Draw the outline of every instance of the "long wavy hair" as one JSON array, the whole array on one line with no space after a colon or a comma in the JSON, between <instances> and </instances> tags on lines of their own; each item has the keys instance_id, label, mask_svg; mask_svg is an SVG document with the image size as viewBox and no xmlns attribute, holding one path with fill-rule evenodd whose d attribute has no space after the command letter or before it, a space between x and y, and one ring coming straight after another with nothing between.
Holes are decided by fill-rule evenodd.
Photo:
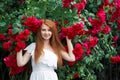
<instances>
[{"instance_id":1,"label":"long wavy hair","mask_svg":"<svg viewBox=\"0 0 120 80\"><path fill-rule=\"evenodd\" d=\"M58 63L57 61L58 66L62 66L62 61L61 50L65 51L65 49L60 40L58 36L58 32L55 24L53 21L46 19L44 21L43 19L43 24L47 25L51 30L52 31L52 35L50 39L50 44L54 52L57 56L58 58ZM35 63L37 63L39 58L40 58L43 53L44 40L41 35L41 27L40 27L37 32L36 41L36 45L35 52L34 56L35 54L34 59Z\"/></svg>"}]
</instances>

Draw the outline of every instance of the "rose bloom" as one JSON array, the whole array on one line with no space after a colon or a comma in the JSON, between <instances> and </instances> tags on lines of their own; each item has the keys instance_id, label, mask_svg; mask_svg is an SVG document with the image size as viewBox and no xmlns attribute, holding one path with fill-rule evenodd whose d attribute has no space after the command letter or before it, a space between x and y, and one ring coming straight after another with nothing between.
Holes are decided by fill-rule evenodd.
<instances>
[{"instance_id":1,"label":"rose bloom","mask_svg":"<svg viewBox=\"0 0 120 80\"><path fill-rule=\"evenodd\" d=\"M106 16L105 12L103 8L99 8L98 13L97 11L97 16L98 16L102 24L106 21Z\"/></svg>"},{"instance_id":2,"label":"rose bloom","mask_svg":"<svg viewBox=\"0 0 120 80\"><path fill-rule=\"evenodd\" d=\"M85 4L81 2L81 3L74 4L72 5L72 9L75 8L79 9L78 10L77 14L78 13L80 12L85 8Z\"/></svg>"},{"instance_id":3,"label":"rose bloom","mask_svg":"<svg viewBox=\"0 0 120 80\"><path fill-rule=\"evenodd\" d=\"M95 29L97 30L100 29L103 23L101 22L97 19L93 19L90 17L89 16L88 20L91 24L94 30ZM97 27L96 28L96 26L97 26Z\"/></svg>"},{"instance_id":4,"label":"rose bloom","mask_svg":"<svg viewBox=\"0 0 120 80\"><path fill-rule=\"evenodd\" d=\"M26 43L24 42L18 41L16 44L16 46L14 50L16 51L14 52L19 52L20 50L25 48L26 47Z\"/></svg>"},{"instance_id":5,"label":"rose bloom","mask_svg":"<svg viewBox=\"0 0 120 80\"><path fill-rule=\"evenodd\" d=\"M109 58L111 59L109 60L113 63L117 63L120 62L120 56L118 55L114 57Z\"/></svg>"},{"instance_id":6,"label":"rose bloom","mask_svg":"<svg viewBox=\"0 0 120 80\"><path fill-rule=\"evenodd\" d=\"M12 29L8 29L8 35L10 36L14 35L12 33Z\"/></svg>"},{"instance_id":7,"label":"rose bloom","mask_svg":"<svg viewBox=\"0 0 120 80\"><path fill-rule=\"evenodd\" d=\"M59 33L58 35L60 40L63 41L61 40L65 39L65 35L62 34L64 33Z\"/></svg>"},{"instance_id":8,"label":"rose bloom","mask_svg":"<svg viewBox=\"0 0 120 80\"><path fill-rule=\"evenodd\" d=\"M75 63L75 61L71 62L66 63L70 66L73 66Z\"/></svg>"},{"instance_id":9,"label":"rose bloom","mask_svg":"<svg viewBox=\"0 0 120 80\"><path fill-rule=\"evenodd\" d=\"M73 49L73 54L74 52L75 56L79 56L79 55L84 53L83 48L82 50L82 45L78 43L75 45L74 51Z\"/></svg>"},{"instance_id":10,"label":"rose bloom","mask_svg":"<svg viewBox=\"0 0 120 80\"><path fill-rule=\"evenodd\" d=\"M40 26L41 24L42 26L43 20L39 20L33 16L31 16L27 18L23 23L23 25L27 26L32 32L37 32L37 31Z\"/></svg>"},{"instance_id":11,"label":"rose bloom","mask_svg":"<svg viewBox=\"0 0 120 80\"><path fill-rule=\"evenodd\" d=\"M102 33L104 34L108 34L111 30L111 29L107 24L104 29L103 27Z\"/></svg>"},{"instance_id":12,"label":"rose bloom","mask_svg":"<svg viewBox=\"0 0 120 80\"><path fill-rule=\"evenodd\" d=\"M62 27L61 30L62 30L62 34L66 36L68 35L68 28L66 28Z\"/></svg>"},{"instance_id":13,"label":"rose bloom","mask_svg":"<svg viewBox=\"0 0 120 80\"><path fill-rule=\"evenodd\" d=\"M77 74L76 72L74 75L74 78L78 78L79 76L78 72Z\"/></svg>"},{"instance_id":14,"label":"rose bloom","mask_svg":"<svg viewBox=\"0 0 120 80\"><path fill-rule=\"evenodd\" d=\"M96 37L91 37L89 42L89 46L92 47L94 47L98 42L98 38Z\"/></svg>"},{"instance_id":15,"label":"rose bloom","mask_svg":"<svg viewBox=\"0 0 120 80\"><path fill-rule=\"evenodd\" d=\"M62 0L63 4L62 7L64 8L68 8L71 2L75 0Z\"/></svg>"},{"instance_id":16,"label":"rose bloom","mask_svg":"<svg viewBox=\"0 0 120 80\"><path fill-rule=\"evenodd\" d=\"M4 40L5 38L5 36L4 35L0 33L0 40Z\"/></svg>"},{"instance_id":17,"label":"rose bloom","mask_svg":"<svg viewBox=\"0 0 120 80\"><path fill-rule=\"evenodd\" d=\"M9 51L10 48L12 44L12 42L8 41L10 42L4 42L3 44L3 48L8 51Z\"/></svg>"},{"instance_id":18,"label":"rose bloom","mask_svg":"<svg viewBox=\"0 0 120 80\"><path fill-rule=\"evenodd\" d=\"M16 53L12 54L4 58L4 62L6 65L6 66L10 68L10 75L14 75L19 74L19 73L24 71L27 67L26 66L22 67L18 67L17 64L16 58L16 54L14 54Z\"/></svg>"},{"instance_id":19,"label":"rose bloom","mask_svg":"<svg viewBox=\"0 0 120 80\"><path fill-rule=\"evenodd\" d=\"M8 25L7 27L8 29L12 29L12 25Z\"/></svg>"},{"instance_id":20,"label":"rose bloom","mask_svg":"<svg viewBox=\"0 0 120 80\"><path fill-rule=\"evenodd\" d=\"M24 31L19 34L16 38L16 41L27 40L30 34L30 31L27 29L24 30Z\"/></svg>"},{"instance_id":21,"label":"rose bloom","mask_svg":"<svg viewBox=\"0 0 120 80\"><path fill-rule=\"evenodd\" d=\"M83 28L83 23L79 23L71 25L69 28L66 28L62 27L62 34L66 36L68 36L69 39L72 39L77 35L83 32L82 30Z\"/></svg>"},{"instance_id":22,"label":"rose bloom","mask_svg":"<svg viewBox=\"0 0 120 80\"><path fill-rule=\"evenodd\" d=\"M86 49L85 54L89 56L91 51L91 46L90 48L89 42L86 41L86 42L82 44Z\"/></svg>"},{"instance_id":23,"label":"rose bloom","mask_svg":"<svg viewBox=\"0 0 120 80\"><path fill-rule=\"evenodd\" d=\"M103 0L103 2L105 6L109 5L109 0Z\"/></svg>"},{"instance_id":24,"label":"rose bloom","mask_svg":"<svg viewBox=\"0 0 120 80\"><path fill-rule=\"evenodd\" d=\"M114 43L115 42L118 40L119 36L114 36L113 39Z\"/></svg>"},{"instance_id":25,"label":"rose bloom","mask_svg":"<svg viewBox=\"0 0 120 80\"><path fill-rule=\"evenodd\" d=\"M69 39L73 39L76 34L76 30L75 32L71 26L68 30L68 35L67 35Z\"/></svg>"},{"instance_id":26,"label":"rose bloom","mask_svg":"<svg viewBox=\"0 0 120 80\"><path fill-rule=\"evenodd\" d=\"M73 51L73 52L75 56L76 61L77 60L81 60L82 58L83 53L84 54L83 48L82 50L82 45L78 43L75 45L75 47Z\"/></svg>"}]
</instances>

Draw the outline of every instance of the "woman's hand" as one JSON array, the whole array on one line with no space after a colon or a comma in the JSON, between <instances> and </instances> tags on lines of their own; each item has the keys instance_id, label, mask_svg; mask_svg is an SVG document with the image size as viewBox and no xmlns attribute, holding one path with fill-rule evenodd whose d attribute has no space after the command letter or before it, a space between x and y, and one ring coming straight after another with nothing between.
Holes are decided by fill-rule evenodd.
<instances>
[{"instance_id":1,"label":"woman's hand","mask_svg":"<svg viewBox=\"0 0 120 80\"><path fill-rule=\"evenodd\" d=\"M70 61L75 61L75 57L73 53L73 46L71 40L71 38L70 40L67 36L66 38L68 49L68 53L66 52L62 52L62 56L65 60Z\"/></svg>"}]
</instances>

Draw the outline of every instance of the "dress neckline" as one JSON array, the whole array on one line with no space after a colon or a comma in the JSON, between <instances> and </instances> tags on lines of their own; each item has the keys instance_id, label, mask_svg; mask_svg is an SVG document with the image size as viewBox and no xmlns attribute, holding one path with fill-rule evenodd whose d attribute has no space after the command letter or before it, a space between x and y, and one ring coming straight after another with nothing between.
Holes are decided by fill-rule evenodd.
<instances>
[{"instance_id":1,"label":"dress neckline","mask_svg":"<svg viewBox=\"0 0 120 80\"><path fill-rule=\"evenodd\" d=\"M50 50L44 48L43 50L44 50L54 53L54 51Z\"/></svg>"}]
</instances>

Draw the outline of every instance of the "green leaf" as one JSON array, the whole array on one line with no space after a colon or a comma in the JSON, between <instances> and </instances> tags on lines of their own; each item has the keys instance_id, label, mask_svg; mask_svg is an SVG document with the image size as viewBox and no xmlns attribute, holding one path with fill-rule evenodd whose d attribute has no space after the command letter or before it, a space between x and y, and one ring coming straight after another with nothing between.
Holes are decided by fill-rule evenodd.
<instances>
[{"instance_id":1,"label":"green leaf","mask_svg":"<svg viewBox=\"0 0 120 80\"><path fill-rule=\"evenodd\" d=\"M110 54L106 54L105 57L105 58L109 59L107 58L110 58L111 55Z\"/></svg>"},{"instance_id":2,"label":"green leaf","mask_svg":"<svg viewBox=\"0 0 120 80\"><path fill-rule=\"evenodd\" d=\"M5 22L0 22L0 27L4 27L6 24Z\"/></svg>"},{"instance_id":3,"label":"green leaf","mask_svg":"<svg viewBox=\"0 0 120 80\"><path fill-rule=\"evenodd\" d=\"M0 2L0 7L1 9L4 5L5 4Z\"/></svg>"},{"instance_id":4,"label":"green leaf","mask_svg":"<svg viewBox=\"0 0 120 80\"><path fill-rule=\"evenodd\" d=\"M102 0L97 0L97 4L98 6L102 4Z\"/></svg>"},{"instance_id":5,"label":"green leaf","mask_svg":"<svg viewBox=\"0 0 120 80\"><path fill-rule=\"evenodd\" d=\"M105 12L107 13L109 11L110 7L109 6L105 6Z\"/></svg>"},{"instance_id":6,"label":"green leaf","mask_svg":"<svg viewBox=\"0 0 120 80\"><path fill-rule=\"evenodd\" d=\"M19 32L19 28L15 27L14 29L13 27L12 33L15 34Z\"/></svg>"}]
</instances>

